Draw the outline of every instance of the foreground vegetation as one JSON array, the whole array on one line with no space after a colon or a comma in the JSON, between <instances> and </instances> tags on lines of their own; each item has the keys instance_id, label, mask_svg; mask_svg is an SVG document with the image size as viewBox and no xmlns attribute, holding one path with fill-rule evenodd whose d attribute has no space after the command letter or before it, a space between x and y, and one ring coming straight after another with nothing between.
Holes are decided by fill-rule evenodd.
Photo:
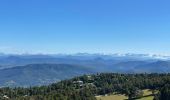
<instances>
[{"instance_id":1,"label":"foreground vegetation","mask_svg":"<svg viewBox=\"0 0 170 100\"><path fill-rule=\"evenodd\" d=\"M124 95L120 94L112 94L112 95L98 96L96 96L96 99L99 100L124 100L128 99L128 97Z\"/></svg>"},{"instance_id":2,"label":"foreground vegetation","mask_svg":"<svg viewBox=\"0 0 170 100\"><path fill-rule=\"evenodd\" d=\"M120 94L113 93L113 94L101 96L96 96L97 100L126 100L129 98L127 96ZM138 100L153 100L154 99L154 95L153 97L152 93L153 95L152 90L146 89L141 91L144 93L142 94L144 95L137 99Z\"/></svg>"},{"instance_id":3,"label":"foreground vegetation","mask_svg":"<svg viewBox=\"0 0 170 100\"><path fill-rule=\"evenodd\" d=\"M156 100L170 100L170 74L125 74L105 73L101 73L103 74L91 75L86 75L68 80L62 81L58 83L52 84L48 86L35 87L25 88L1 88L0 91L0 100L7 100L5 99L12 100L96 100L95 96L104 95L110 95L114 93L119 94L124 99L128 99L149 100L154 98ZM151 95L145 96L145 95L149 94L145 91L141 91L146 89L150 89L152 93ZM125 95L124 97L121 95ZM156 92L159 91L161 92Z\"/></svg>"}]
</instances>

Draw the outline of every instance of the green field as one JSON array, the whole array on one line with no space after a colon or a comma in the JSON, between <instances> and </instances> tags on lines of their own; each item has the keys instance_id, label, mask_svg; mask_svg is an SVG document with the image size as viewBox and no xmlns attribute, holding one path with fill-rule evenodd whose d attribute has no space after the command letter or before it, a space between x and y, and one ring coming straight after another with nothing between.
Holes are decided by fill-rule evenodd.
<instances>
[{"instance_id":1,"label":"green field","mask_svg":"<svg viewBox=\"0 0 170 100\"><path fill-rule=\"evenodd\" d=\"M148 96L150 97L144 97L140 99L136 99L139 100L153 100L155 98L152 96Z\"/></svg>"},{"instance_id":2,"label":"green field","mask_svg":"<svg viewBox=\"0 0 170 100\"><path fill-rule=\"evenodd\" d=\"M123 95L117 95L119 94L115 95L103 96L97 97L97 100L122 100L129 99L127 97Z\"/></svg>"},{"instance_id":3,"label":"green field","mask_svg":"<svg viewBox=\"0 0 170 100\"><path fill-rule=\"evenodd\" d=\"M98 99L96 100L124 100L128 99L128 97L124 95L116 94L112 94L114 95L103 96L99 96L95 97ZM144 92L144 94L142 98L138 99L135 100L153 100L154 97L152 96L147 96L152 94L153 93L149 90L147 89L142 91Z\"/></svg>"},{"instance_id":4,"label":"green field","mask_svg":"<svg viewBox=\"0 0 170 100\"><path fill-rule=\"evenodd\" d=\"M142 91L144 92L144 95L145 96L147 97L140 98L142 99L136 99L139 100L153 100L155 98L152 96L148 96L146 95L152 95L152 91L151 91L147 89Z\"/></svg>"}]
</instances>

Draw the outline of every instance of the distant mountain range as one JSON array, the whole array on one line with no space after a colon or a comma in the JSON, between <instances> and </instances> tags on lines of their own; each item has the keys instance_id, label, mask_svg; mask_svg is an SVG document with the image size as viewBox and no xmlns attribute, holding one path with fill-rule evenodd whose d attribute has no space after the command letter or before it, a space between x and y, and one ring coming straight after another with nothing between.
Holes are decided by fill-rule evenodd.
<instances>
[{"instance_id":1,"label":"distant mountain range","mask_svg":"<svg viewBox=\"0 0 170 100\"><path fill-rule=\"evenodd\" d=\"M84 54L66 55L4 55L0 54L0 86L23 86L25 87L30 86L45 85L62 80L67 79L84 74L92 74L104 72L126 73L170 73L170 62L168 56L164 57L153 56L149 56L140 54L130 54L122 55L118 54L110 55L92 54L88 54L82 53Z\"/></svg>"},{"instance_id":2,"label":"distant mountain range","mask_svg":"<svg viewBox=\"0 0 170 100\"><path fill-rule=\"evenodd\" d=\"M108 55L100 54L95 54L81 53L69 55L65 54L50 55L36 54L38 55L21 54L23 55L6 54L0 53L0 69L5 68L17 66L22 66L30 64L41 64L45 63L56 64L61 64L65 63L72 64L77 64L77 62L81 63L85 63L85 64L89 62L93 62L94 60L95 64L97 60L99 62L101 61L106 62L108 64L110 60L110 64L111 63L126 61L143 61L148 60L146 61L166 60L164 61L170 60L170 56L153 55L147 54L129 54L131 53L125 54L112 54Z\"/></svg>"}]
</instances>

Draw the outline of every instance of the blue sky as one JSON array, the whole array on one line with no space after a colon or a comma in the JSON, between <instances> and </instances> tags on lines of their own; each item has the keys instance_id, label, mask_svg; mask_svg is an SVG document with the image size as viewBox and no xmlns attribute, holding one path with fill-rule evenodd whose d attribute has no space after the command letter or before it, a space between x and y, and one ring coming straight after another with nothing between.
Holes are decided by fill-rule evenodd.
<instances>
[{"instance_id":1,"label":"blue sky","mask_svg":"<svg viewBox=\"0 0 170 100\"><path fill-rule=\"evenodd\" d=\"M145 53L166 54L170 55L170 0L1 0L0 3L0 52L9 53L76 53L80 52L97 53Z\"/></svg>"}]
</instances>

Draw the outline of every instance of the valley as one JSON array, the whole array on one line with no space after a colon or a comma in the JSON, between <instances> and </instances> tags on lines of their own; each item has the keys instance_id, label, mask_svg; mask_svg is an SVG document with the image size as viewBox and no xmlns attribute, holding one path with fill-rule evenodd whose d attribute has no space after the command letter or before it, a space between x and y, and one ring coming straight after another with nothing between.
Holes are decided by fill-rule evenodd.
<instances>
[{"instance_id":1,"label":"valley","mask_svg":"<svg viewBox=\"0 0 170 100\"><path fill-rule=\"evenodd\" d=\"M85 75L78 77L73 78L68 80L64 80L60 82L51 84L51 85L35 87L24 88L20 87L16 88L7 88L9 87L0 88L0 99L5 100L6 97L10 100L101 100L108 100L112 98L117 98L117 100L121 100L125 99L132 100L152 100L153 98L157 100L168 100L169 96L170 85L170 74L128 74L108 73L100 73L102 74Z\"/></svg>"},{"instance_id":2,"label":"valley","mask_svg":"<svg viewBox=\"0 0 170 100\"><path fill-rule=\"evenodd\" d=\"M0 67L1 65L0 72L0 87L16 87L20 86L24 87L35 86L47 85L55 82L59 82L62 80L68 79L85 74L107 73L161 73L169 73L170 71L170 63L169 59L159 59L152 57L145 56L141 57L138 55L130 55L122 56L112 55L90 54L79 54L75 55L6 55L0 56Z\"/></svg>"}]
</instances>

